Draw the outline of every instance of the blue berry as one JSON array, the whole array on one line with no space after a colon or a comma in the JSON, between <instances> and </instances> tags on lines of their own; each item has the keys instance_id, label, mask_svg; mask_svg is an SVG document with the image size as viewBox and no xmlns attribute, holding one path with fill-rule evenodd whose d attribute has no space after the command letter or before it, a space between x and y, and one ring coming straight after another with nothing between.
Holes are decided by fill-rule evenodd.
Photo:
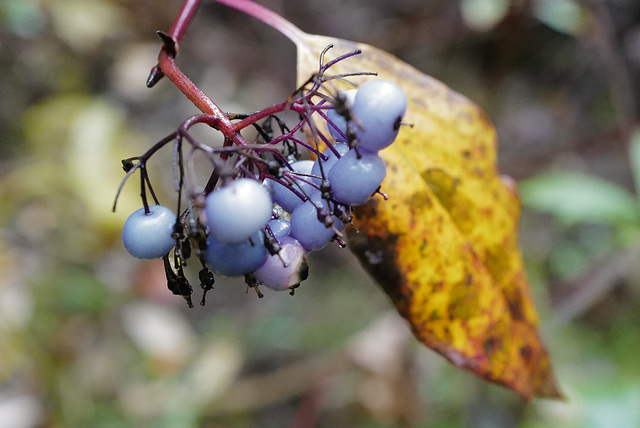
<instances>
[{"instance_id":1,"label":"blue berry","mask_svg":"<svg viewBox=\"0 0 640 428\"><path fill-rule=\"evenodd\" d=\"M161 257L168 253L176 244L175 239L171 237L176 219L175 213L168 208L160 205L149 206L150 213L146 214L144 208L140 208L131 214L126 221L123 227L122 237L123 243L127 251L133 256L142 259L153 259Z\"/></svg>"},{"instance_id":2,"label":"blue berry","mask_svg":"<svg viewBox=\"0 0 640 428\"><path fill-rule=\"evenodd\" d=\"M308 274L308 266L306 260L306 252L302 245L295 239L291 237L286 237L280 241L281 247L278 254L270 255L267 259L264 264L254 271L255 277L259 284L277 291L281 291L289 289L307 278Z\"/></svg>"},{"instance_id":3,"label":"blue berry","mask_svg":"<svg viewBox=\"0 0 640 428\"><path fill-rule=\"evenodd\" d=\"M346 142L347 128L347 122L344 116L340 115L335 109L329 109L326 113L329 121L333 123L335 127L328 123L327 125L329 132L336 142ZM356 96L357 89L351 89L340 93L344 98L346 108L350 109ZM337 128L341 131L343 135L335 129Z\"/></svg>"},{"instance_id":4,"label":"blue berry","mask_svg":"<svg viewBox=\"0 0 640 428\"><path fill-rule=\"evenodd\" d=\"M331 185L331 189L334 199L342 204L354 206L363 204L378 188L382 182L386 174L386 169L385 164L381 157L375 153L361 152L359 159L355 150L350 150L335 163L329 172L329 181Z\"/></svg>"},{"instance_id":5,"label":"blue berry","mask_svg":"<svg viewBox=\"0 0 640 428\"><path fill-rule=\"evenodd\" d=\"M322 249L335 235L337 230L342 230L345 226L332 212L333 204L326 200L321 198L320 194L317 192L311 195L311 199L301 204L292 212L290 221L291 225L291 229L290 236L298 240L307 251L312 251ZM320 208L323 219L319 218L318 211ZM330 223L329 227L320 220Z\"/></svg>"},{"instance_id":6,"label":"blue berry","mask_svg":"<svg viewBox=\"0 0 640 428\"><path fill-rule=\"evenodd\" d=\"M274 237L278 240L280 240L288 236L289 236L291 226L289 221L282 219L273 219L268 222L268 225Z\"/></svg>"},{"instance_id":7,"label":"blue berry","mask_svg":"<svg viewBox=\"0 0 640 428\"><path fill-rule=\"evenodd\" d=\"M210 193L206 199L204 211L206 218L206 223L212 236L222 242L236 243L245 241L264 227L271 217L273 205L270 194L266 187L258 181L248 178L240 178Z\"/></svg>"},{"instance_id":8,"label":"blue berry","mask_svg":"<svg viewBox=\"0 0 640 428\"><path fill-rule=\"evenodd\" d=\"M237 276L252 272L263 264L267 258L268 252L264 244L264 236L261 230L241 242L229 243L220 241L210 234L207 240L207 247L205 255L205 260L213 272L227 276Z\"/></svg>"},{"instance_id":9,"label":"blue berry","mask_svg":"<svg viewBox=\"0 0 640 428\"><path fill-rule=\"evenodd\" d=\"M271 187L273 194L273 200L287 212L292 212L295 207L304 201L287 187L279 183L269 180L271 183ZM310 177L301 177L297 179L293 175L292 180L294 181L293 188L304 196L305 193L308 194L315 190L314 186L302 180L312 181ZM294 172L305 174L311 174L312 167L314 162L310 160L304 160L291 163L291 166Z\"/></svg>"},{"instance_id":10,"label":"blue berry","mask_svg":"<svg viewBox=\"0 0 640 428\"><path fill-rule=\"evenodd\" d=\"M311 174L316 175L314 176L322 177L322 173L324 173L325 177L328 176L328 173L331 168L339 158L336 155L332 149L328 148L322 153L328 157L328 159L323 161L320 158L316 159L311 170ZM340 156L342 156L348 152L349 148L347 143L340 143L333 146ZM322 182L322 178L314 178L314 180L318 185ZM322 163L322 171L321 168L320 163Z\"/></svg>"},{"instance_id":11,"label":"blue berry","mask_svg":"<svg viewBox=\"0 0 640 428\"><path fill-rule=\"evenodd\" d=\"M359 150L374 153L390 145L395 139L398 133L401 121L407 109L407 99L402 89L395 83L382 80L374 80L365 83L359 87L351 111L358 123L354 127Z\"/></svg>"}]
</instances>

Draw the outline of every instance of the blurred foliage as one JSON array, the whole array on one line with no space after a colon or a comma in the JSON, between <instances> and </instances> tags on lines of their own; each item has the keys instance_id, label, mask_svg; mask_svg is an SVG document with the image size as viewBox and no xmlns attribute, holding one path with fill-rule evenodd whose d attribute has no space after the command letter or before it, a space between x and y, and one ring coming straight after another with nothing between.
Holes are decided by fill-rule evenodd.
<instances>
[{"instance_id":1,"label":"blurred foliage","mask_svg":"<svg viewBox=\"0 0 640 428\"><path fill-rule=\"evenodd\" d=\"M634 195L625 189L598 178L586 174L570 173L550 173L539 175L521 184L520 189L523 203L534 208L552 213L559 221L568 226L579 223L601 223L608 224L622 228L637 224L640 219L638 209L638 203Z\"/></svg>"},{"instance_id":2,"label":"blurred foliage","mask_svg":"<svg viewBox=\"0 0 640 428\"><path fill-rule=\"evenodd\" d=\"M637 1L479 0L324 1L262 0L308 32L365 42L390 51L470 97L486 110L499 129L501 170L523 182L522 244L548 344L568 401L523 403L515 396L458 371L415 342L381 293L347 252L333 248L311 258L311 277L293 297L269 292L263 300L247 293L243 284L219 279L205 306L191 310L165 289L161 263L132 260L121 248L119 232L125 217L139 205L136 186L126 187L116 213L110 213L114 194L122 175L119 159L138 154L196 111L166 81L149 91L143 85L159 47L154 31L169 28L180 2L164 0L1 0L0 5L0 253L0 427L136 426L279 427L302 421L319 426L384 427L570 427L639 427L640 279L638 265L636 177L630 161L638 163L638 142L630 146L627 127L638 118L634 107L640 79L640 5ZM282 36L251 19L207 1L184 40L178 62L227 111L248 111L283 100L293 88L295 79L294 49ZM149 173L170 192L171 177L163 178L160 158Z\"/></svg>"}]
</instances>

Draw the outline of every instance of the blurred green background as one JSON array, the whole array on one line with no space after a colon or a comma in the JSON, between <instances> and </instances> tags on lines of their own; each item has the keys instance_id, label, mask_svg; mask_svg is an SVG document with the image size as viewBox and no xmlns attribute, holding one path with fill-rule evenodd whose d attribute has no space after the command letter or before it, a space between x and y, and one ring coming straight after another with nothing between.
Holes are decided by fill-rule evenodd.
<instances>
[{"instance_id":1,"label":"blurred green background","mask_svg":"<svg viewBox=\"0 0 640 428\"><path fill-rule=\"evenodd\" d=\"M497 427L640 427L640 252L637 186L640 167L640 135L634 131L640 69L640 3L634 0L395 0L261 0L306 31L365 42L389 51L469 97L487 111L499 130L500 169L520 181L524 204L520 238L545 337L567 402L540 400L529 403L446 364L444 360L416 342L387 299L347 251L331 247L311 257L311 276L295 295L269 293L260 300L239 281L218 279L205 307L187 308L183 300L166 290L161 261L139 262L127 255L120 242L121 224L139 204L137 185L126 186L115 214L110 211L115 191L123 175L119 159L139 154L197 111L165 80L151 90L143 85L160 47L154 31L168 29L181 3L167 0L0 0L0 346L0 428L55 427ZM282 100L295 88L295 53L293 45L277 32L244 15L206 0L183 42L178 61L188 75L226 111L249 112ZM158 191L169 196L172 180L159 158L149 169Z\"/></svg>"}]
</instances>

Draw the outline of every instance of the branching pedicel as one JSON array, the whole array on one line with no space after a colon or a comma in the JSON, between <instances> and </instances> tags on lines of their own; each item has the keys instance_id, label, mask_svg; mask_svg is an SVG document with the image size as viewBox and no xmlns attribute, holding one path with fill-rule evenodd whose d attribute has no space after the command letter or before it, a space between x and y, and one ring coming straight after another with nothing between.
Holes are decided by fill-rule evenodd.
<instances>
[{"instance_id":1,"label":"branching pedicel","mask_svg":"<svg viewBox=\"0 0 640 428\"><path fill-rule=\"evenodd\" d=\"M158 32L163 42L158 65L153 68L146 85L152 87L165 75L204 113L187 118L174 132L155 144L143 154L122 160L126 174L117 192L116 201L125 183L135 172L139 173L142 208L131 215L123 229L123 240L128 252L139 258L162 257L169 288L174 294L182 296L192 308L192 288L184 272L187 261L194 255L200 265L199 279L203 294L201 305L205 304L206 293L214 287L214 273L229 276L244 276L247 284L261 296L258 286L293 291L308 275L306 256L309 251L319 250L333 239L343 246L342 231L351 221L351 207L363 203L378 191L385 174L385 166L377 151L393 143L407 105L406 97L397 85L384 81L369 81L356 90L339 93L333 89L332 81L338 79L356 87L348 78L373 73L367 72L331 75L332 66L361 53L355 50L327 62L327 55L332 46L328 46L320 54L319 70L283 102L250 114L224 113L179 70L174 60L179 41L195 11L198 1L186 1L170 33ZM175 215L167 214L168 209L160 205L147 171L147 161L165 146L172 150L176 198ZM223 146L213 146L194 138L190 131L195 124L204 124L223 136ZM195 156L205 157L212 166L207 183L199 184L195 171ZM300 120L290 128L277 116L286 110L296 112ZM256 129L256 141L247 141L241 132L248 128ZM315 120L326 122L330 135L321 132ZM309 153L317 160L306 160Z\"/></svg>"}]
</instances>

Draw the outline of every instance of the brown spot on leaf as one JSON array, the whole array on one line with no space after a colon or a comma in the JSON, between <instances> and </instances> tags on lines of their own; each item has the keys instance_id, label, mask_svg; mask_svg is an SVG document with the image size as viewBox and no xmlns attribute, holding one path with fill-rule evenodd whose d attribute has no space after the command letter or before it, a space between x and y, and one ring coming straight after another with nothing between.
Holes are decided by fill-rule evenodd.
<instances>
[{"instance_id":1,"label":"brown spot on leaf","mask_svg":"<svg viewBox=\"0 0 640 428\"><path fill-rule=\"evenodd\" d=\"M484 353L488 355L492 354L493 352L497 350L501 342L499 338L491 336L492 337L487 338L482 345Z\"/></svg>"},{"instance_id":2,"label":"brown spot on leaf","mask_svg":"<svg viewBox=\"0 0 640 428\"><path fill-rule=\"evenodd\" d=\"M519 352L522 358L527 362L531 361L530 360L533 355L533 351L530 345L523 345L522 347L521 345Z\"/></svg>"}]
</instances>

